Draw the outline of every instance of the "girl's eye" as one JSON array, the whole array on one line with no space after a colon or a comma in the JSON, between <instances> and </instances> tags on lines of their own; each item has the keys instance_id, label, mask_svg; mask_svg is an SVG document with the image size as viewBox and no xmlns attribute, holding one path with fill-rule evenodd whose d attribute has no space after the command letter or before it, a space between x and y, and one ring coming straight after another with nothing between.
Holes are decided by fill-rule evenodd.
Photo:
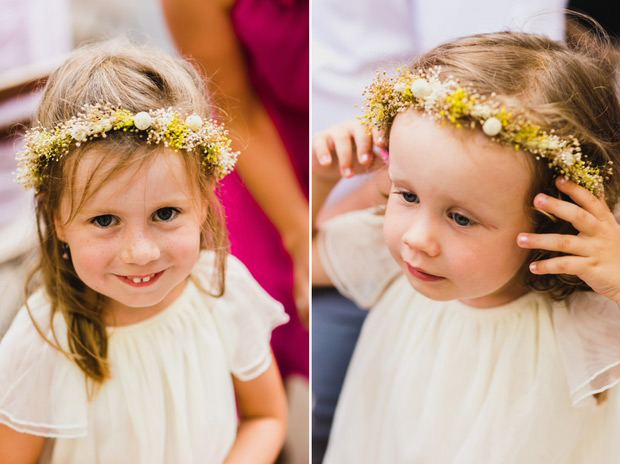
<instances>
[{"instance_id":1,"label":"girl's eye","mask_svg":"<svg viewBox=\"0 0 620 464\"><path fill-rule=\"evenodd\" d=\"M112 215L102 215L94 218L90 221L95 225L104 228L109 227L118 223L118 221L116 217Z\"/></svg>"},{"instance_id":2,"label":"girl's eye","mask_svg":"<svg viewBox=\"0 0 620 464\"><path fill-rule=\"evenodd\" d=\"M463 215L458 213L450 212L452 213L448 213L448 216L458 225L463 227L470 226L475 224L475 222Z\"/></svg>"},{"instance_id":3,"label":"girl's eye","mask_svg":"<svg viewBox=\"0 0 620 464\"><path fill-rule=\"evenodd\" d=\"M170 207L165 207L157 210L153 215L153 221L169 221L173 219L179 213L178 209Z\"/></svg>"},{"instance_id":4,"label":"girl's eye","mask_svg":"<svg viewBox=\"0 0 620 464\"><path fill-rule=\"evenodd\" d=\"M406 203L417 203L419 200L417 194L409 192L404 191L402 192L398 192Z\"/></svg>"}]
</instances>

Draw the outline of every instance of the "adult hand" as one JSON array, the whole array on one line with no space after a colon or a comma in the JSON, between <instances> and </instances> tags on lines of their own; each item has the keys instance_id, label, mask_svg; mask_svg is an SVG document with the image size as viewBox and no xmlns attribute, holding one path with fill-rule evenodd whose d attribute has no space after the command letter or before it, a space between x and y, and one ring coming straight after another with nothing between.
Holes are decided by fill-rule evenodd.
<instances>
[{"instance_id":1,"label":"adult hand","mask_svg":"<svg viewBox=\"0 0 620 464\"><path fill-rule=\"evenodd\" d=\"M530 249L541 249L566 253L566 255L532 263L529 268L533 274L567 274L576 275L598 293L614 301L620 306L620 226L603 198L596 198L590 191L560 176L556 181L558 189L568 195L576 204L554 198L541 194L537 195L533 201L536 208L569 222L579 231L579 235L547 234L520 234L517 239L519 246Z\"/></svg>"},{"instance_id":2,"label":"adult hand","mask_svg":"<svg viewBox=\"0 0 620 464\"><path fill-rule=\"evenodd\" d=\"M313 174L326 178L335 178L339 177L350 178L356 173L367 172L385 164L381 160L387 161L387 155L385 138L383 133L376 131L369 134L367 128L357 120L349 120L333 126L316 134L313 138L312 144Z\"/></svg>"}]
</instances>

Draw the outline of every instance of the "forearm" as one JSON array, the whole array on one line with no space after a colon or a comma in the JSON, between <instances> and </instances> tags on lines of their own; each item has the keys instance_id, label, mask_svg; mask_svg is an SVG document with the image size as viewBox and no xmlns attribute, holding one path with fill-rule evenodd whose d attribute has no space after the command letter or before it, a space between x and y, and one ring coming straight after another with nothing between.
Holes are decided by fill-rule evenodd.
<instances>
[{"instance_id":1,"label":"forearm","mask_svg":"<svg viewBox=\"0 0 620 464\"><path fill-rule=\"evenodd\" d=\"M328 196L338 182L338 178L325 176L320 176L313 173L312 180L312 225L313 235L317 232L317 226L316 219Z\"/></svg>"},{"instance_id":2,"label":"forearm","mask_svg":"<svg viewBox=\"0 0 620 464\"><path fill-rule=\"evenodd\" d=\"M238 428L237 437L227 457L223 464L270 464L275 461L283 444L285 433L285 426L280 419L273 417L243 420Z\"/></svg>"},{"instance_id":3,"label":"forearm","mask_svg":"<svg viewBox=\"0 0 620 464\"><path fill-rule=\"evenodd\" d=\"M312 228L313 232L312 243L312 286L331 286L332 284L324 269L320 256L318 252L317 237L318 228L316 219L327 197L338 181L337 178L324 177L314 174L312 177Z\"/></svg>"},{"instance_id":4,"label":"forearm","mask_svg":"<svg viewBox=\"0 0 620 464\"><path fill-rule=\"evenodd\" d=\"M309 208L307 199L298 181L291 162L273 124L262 106L257 104L251 107L246 106L246 113L233 115L232 130L239 140L237 147L241 152L237 166L238 171L250 193L279 232L286 248L290 250L300 238L307 237Z\"/></svg>"}]
</instances>

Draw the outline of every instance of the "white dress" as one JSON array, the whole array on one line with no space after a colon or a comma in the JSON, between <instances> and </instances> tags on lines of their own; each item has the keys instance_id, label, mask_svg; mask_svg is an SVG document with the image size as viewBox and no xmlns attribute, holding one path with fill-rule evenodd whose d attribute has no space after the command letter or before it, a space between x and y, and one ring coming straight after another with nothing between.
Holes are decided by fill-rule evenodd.
<instances>
[{"instance_id":1,"label":"white dress","mask_svg":"<svg viewBox=\"0 0 620 464\"><path fill-rule=\"evenodd\" d=\"M0 422L22 432L48 437L40 463L67 464L125 463L130 464L187 463L222 463L235 439L238 420L231 374L242 380L255 378L266 370L271 360L269 341L272 329L288 320L280 304L267 295L235 257L227 257L226 293L220 298L210 296L198 287L210 288L213 252L203 252L181 296L163 312L130 326L108 328L109 340L108 358L112 368L112 378L104 383L90 401L87 396L84 375L74 363L39 337L23 307L0 344ZM49 307L44 292L39 291L28 300L34 316L46 335L50 338ZM66 349L66 326L61 314L55 314L53 323L61 345Z\"/></svg>"},{"instance_id":2,"label":"white dress","mask_svg":"<svg viewBox=\"0 0 620 464\"><path fill-rule=\"evenodd\" d=\"M593 293L580 293L568 303L556 302L533 292L501 307L483 310L472 308L457 301L432 301L414 291L382 243L382 216L366 211L339 216L326 224L319 237L319 248L326 270L340 290L363 307L372 307L355 350L340 397L324 463L523 464L619 463L620 455L620 400L616 385L620 376L620 312L615 304ZM593 394L606 390L606 399L599 404Z\"/></svg>"}]
</instances>

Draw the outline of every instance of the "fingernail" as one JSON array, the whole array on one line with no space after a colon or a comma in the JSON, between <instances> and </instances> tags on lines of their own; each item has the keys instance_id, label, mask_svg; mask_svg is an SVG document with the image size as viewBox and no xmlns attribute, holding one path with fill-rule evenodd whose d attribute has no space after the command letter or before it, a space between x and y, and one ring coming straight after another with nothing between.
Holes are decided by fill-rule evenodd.
<instances>
[{"instance_id":1,"label":"fingernail","mask_svg":"<svg viewBox=\"0 0 620 464\"><path fill-rule=\"evenodd\" d=\"M347 177L351 177L353 173L351 169L350 168L346 168L344 171L344 176Z\"/></svg>"},{"instance_id":2,"label":"fingernail","mask_svg":"<svg viewBox=\"0 0 620 464\"><path fill-rule=\"evenodd\" d=\"M389 151L382 147L378 147L378 150L381 157L386 164L388 164L389 160Z\"/></svg>"},{"instance_id":3,"label":"fingernail","mask_svg":"<svg viewBox=\"0 0 620 464\"><path fill-rule=\"evenodd\" d=\"M537 268L537 263L534 262L529 265L529 269L533 272L535 272Z\"/></svg>"},{"instance_id":4,"label":"fingernail","mask_svg":"<svg viewBox=\"0 0 620 464\"><path fill-rule=\"evenodd\" d=\"M376 143L382 143L384 142L384 138L383 136L379 136L378 138L377 136Z\"/></svg>"},{"instance_id":5,"label":"fingernail","mask_svg":"<svg viewBox=\"0 0 620 464\"><path fill-rule=\"evenodd\" d=\"M328 156L325 156L321 157L320 160L319 160L321 164L328 164L330 162L331 158Z\"/></svg>"},{"instance_id":6,"label":"fingernail","mask_svg":"<svg viewBox=\"0 0 620 464\"><path fill-rule=\"evenodd\" d=\"M541 206L539 205L543 205L546 201L546 195L542 194L540 194L536 196L535 200L535 204Z\"/></svg>"},{"instance_id":7,"label":"fingernail","mask_svg":"<svg viewBox=\"0 0 620 464\"><path fill-rule=\"evenodd\" d=\"M525 235L520 235L518 238L518 243L522 244L526 244L528 240L528 237Z\"/></svg>"},{"instance_id":8,"label":"fingernail","mask_svg":"<svg viewBox=\"0 0 620 464\"><path fill-rule=\"evenodd\" d=\"M367 154L362 154L360 157L360 162L362 163L366 163L370 160L370 156Z\"/></svg>"},{"instance_id":9,"label":"fingernail","mask_svg":"<svg viewBox=\"0 0 620 464\"><path fill-rule=\"evenodd\" d=\"M558 180L559 183L561 184L565 184L567 181L565 177L564 176L560 176Z\"/></svg>"}]
</instances>

